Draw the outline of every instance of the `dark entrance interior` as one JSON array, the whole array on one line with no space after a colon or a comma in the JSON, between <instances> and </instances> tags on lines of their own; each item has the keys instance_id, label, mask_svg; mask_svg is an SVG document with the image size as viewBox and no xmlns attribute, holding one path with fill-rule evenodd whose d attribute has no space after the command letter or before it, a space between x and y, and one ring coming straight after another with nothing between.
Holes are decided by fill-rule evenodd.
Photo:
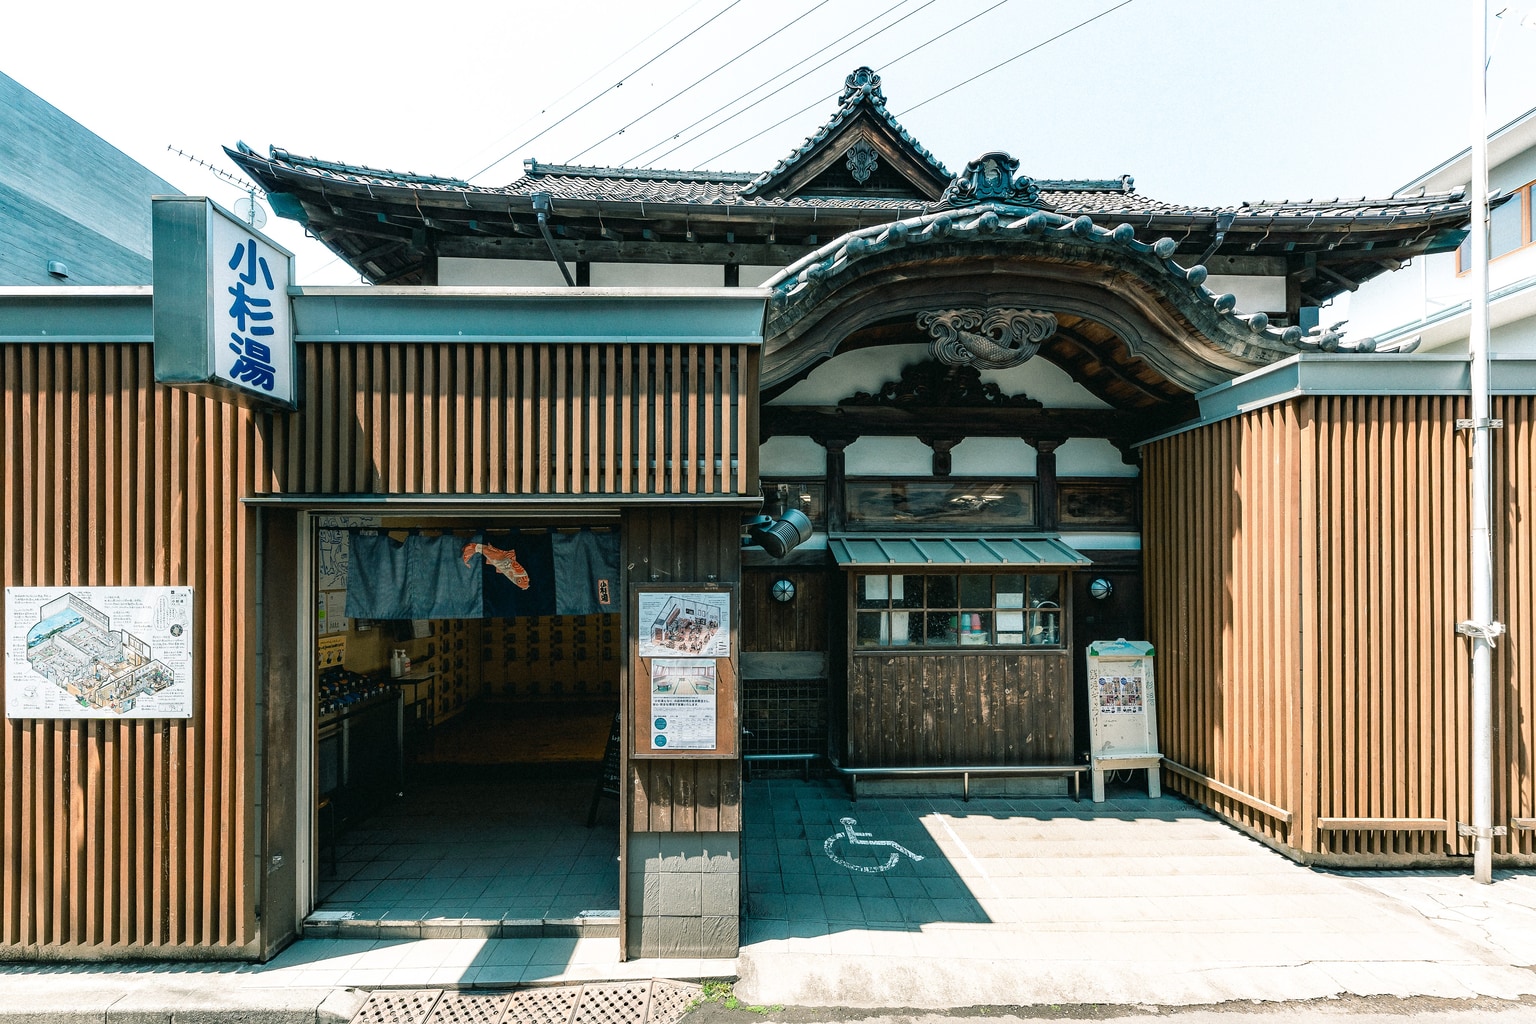
<instances>
[{"instance_id":1,"label":"dark entrance interior","mask_svg":"<svg viewBox=\"0 0 1536 1024\"><path fill-rule=\"evenodd\" d=\"M553 579L534 552L561 531L600 535L617 552L617 526L453 521L390 517L373 526L321 521L316 606L323 610L315 664L316 910L311 921L476 922L536 930L551 921L617 921L619 836L616 800L602 789L604 759L619 709L620 614L543 614L525 598ZM394 610L388 600L349 603L336 589L338 545L356 558L379 533L394 539L425 537L448 546L472 568L480 563L468 550L479 540L491 548L504 576L519 575L516 614L457 618L368 618L345 611ZM363 585L353 570L351 587Z\"/></svg>"}]
</instances>

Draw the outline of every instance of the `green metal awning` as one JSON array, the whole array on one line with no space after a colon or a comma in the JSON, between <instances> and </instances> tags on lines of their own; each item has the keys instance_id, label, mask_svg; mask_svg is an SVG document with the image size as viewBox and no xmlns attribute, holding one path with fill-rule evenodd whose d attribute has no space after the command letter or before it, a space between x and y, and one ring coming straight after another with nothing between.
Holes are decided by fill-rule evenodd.
<instances>
[{"instance_id":1,"label":"green metal awning","mask_svg":"<svg viewBox=\"0 0 1536 1024\"><path fill-rule=\"evenodd\" d=\"M973 536L918 536L838 535L829 540L829 549L839 566L871 567L968 566L982 568L1007 566L1011 568L1090 566L1091 560L1056 536L1021 537Z\"/></svg>"}]
</instances>

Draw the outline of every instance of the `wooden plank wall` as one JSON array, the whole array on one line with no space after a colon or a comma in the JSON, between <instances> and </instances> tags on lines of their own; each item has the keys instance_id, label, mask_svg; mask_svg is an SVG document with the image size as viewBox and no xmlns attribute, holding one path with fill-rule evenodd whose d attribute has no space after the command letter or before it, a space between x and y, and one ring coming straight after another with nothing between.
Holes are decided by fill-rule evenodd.
<instances>
[{"instance_id":1,"label":"wooden plank wall","mask_svg":"<svg viewBox=\"0 0 1536 1024\"><path fill-rule=\"evenodd\" d=\"M756 488L754 423L758 356L757 348L654 344L613 345L335 344L301 346L304 415L274 420L275 490L293 493L733 494Z\"/></svg>"},{"instance_id":2,"label":"wooden plank wall","mask_svg":"<svg viewBox=\"0 0 1536 1024\"><path fill-rule=\"evenodd\" d=\"M743 571L742 602L742 631L744 650L756 652L795 652L826 653L829 648L828 596L836 573L824 569L790 568L783 569L749 568ZM772 583L779 578L789 579L797 589L794 599L788 603L775 600L771 593Z\"/></svg>"},{"instance_id":3,"label":"wooden plank wall","mask_svg":"<svg viewBox=\"0 0 1536 1024\"><path fill-rule=\"evenodd\" d=\"M740 581L740 511L735 509L683 508L627 511L622 520L629 582L655 581L677 583L709 582L730 583ZM627 760L628 825L632 832L739 832L741 828L741 760ZM740 651L740 629L734 625L733 651ZM739 606L732 611L740 622Z\"/></svg>"},{"instance_id":4,"label":"wooden plank wall","mask_svg":"<svg viewBox=\"0 0 1536 1024\"><path fill-rule=\"evenodd\" d=\"M197 675L190 721L6 720L0 735L5 790L0 795L0 956L32 956L41 947L114 955L207 948L239 951L254 939L252 755L254 640L242 627L253 619L254 516L237 500L266 478L265 450L250 413L155 385L149 345L0 346L0 488L5 531L0 540L0 579L18 586L180 585L196 589Z\"/></svg>"},{"instance_id":5,"label":"wooden plank wall","mask_svg":"<svg viewBox=\"0 0 1536 1024\"><path fill-rule=\"evenodd\" d=\"M1072 672L1067 652L987 654L956 651L940 655L853 654L849 657L847 713L847 767L1072 764L1074 742Z\"/></svg>"},{"instance_id":6,"label":"wooden plank wall","mask_svg":"<svg viewBox=\"0 0 1536 1024\"><path fill-rule=\"evenodd\" d=\"M755 488L756 349L679 346L301 345L304 410L294 415L257 414L154 384L150 345L0 345L0 496L4 510L0 573L6 585L185 585L197 589L198 664L194 718L182 721L6 721L0 732L0 956L36 956L45 948L75 955L247 955L257 937L253 782L255 517L240 498L263 492L345 493L728 494ZM739 830L739 762L696 768L691 763L648 767L637 791L647 829ZM737 578L739 513L679 511L635 518L634 551L678 580L713 572L722 580Z\"/></svg>"},{"instance_id":7,"label":"wooden plank wall","mask_svg":"<svg viewBox=\"0 0 1536 1024\"><path fill-rule=\"evenodd\" d=\"M1357 864L1419 861L1469 852L1454 823L1470 820L1469 649L1453 625L1467 616L1468 443L1453 423L1467 412L1464 397L1349 397L1300 398L1167 439L1145 448L1148 619L1157 648L1163 752L1170 760L1214 781L1212 786L1176 773L1169 783L1220 813L1305 855ZM1495 825L1535 816L1532 758L1536 682L1528 638L1536 634L1536 612L1529 591L1535 545L1532 415L1534 399L1496 398L1494 411L1508 426L1494 433L1496 614L1511 630L1494 651ZM1532 832L1512 829L1495 851L1531 855ZM1265 803L1292 819L1257 809Z\"/></svg>"}]
</instances>

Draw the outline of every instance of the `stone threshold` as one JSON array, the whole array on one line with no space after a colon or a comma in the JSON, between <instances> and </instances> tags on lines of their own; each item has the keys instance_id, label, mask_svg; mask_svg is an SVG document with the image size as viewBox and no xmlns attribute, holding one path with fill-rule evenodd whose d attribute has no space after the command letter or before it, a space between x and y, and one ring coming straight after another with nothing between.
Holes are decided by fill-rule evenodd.
<instances>
[{"instance_id":1,"label":"stone threshold","mask_svg":"<svg viewBox=\"0 0 1536 1024\"><path fill-rule=\"evenodd\" d=\"M354 939L399 940L453 938L505 939L526 938L617 938L619 934L619 919L617 910L585 912L573 918L519 919L438 918L373 920L343 915L351 912L317 912L303 922L304 939Z\"/></svg>"}]
</instances>

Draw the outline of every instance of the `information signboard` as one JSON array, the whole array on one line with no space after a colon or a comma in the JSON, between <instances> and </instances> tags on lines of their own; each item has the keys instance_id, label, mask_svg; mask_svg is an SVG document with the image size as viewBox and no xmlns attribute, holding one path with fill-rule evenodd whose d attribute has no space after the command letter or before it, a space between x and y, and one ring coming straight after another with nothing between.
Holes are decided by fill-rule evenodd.
<instances>
[{"instance_id":1,"label":"information signboard","mask_svg":"<svg viewBox=\"0 0 1536 1024\"><path fill-rule=\"evenodd\" d=\"M1093 801L1104 801L1104 772L1129 769L1147 769L1149 796L1160 797L1159 765L1162 758L1158 750L1153 645L1147 642L1122 639L1091 642L1087 649L1087 678Z\"/></svg>"},{"instance_id":2,"label":"information signboard","mask_svg":"<svg viewBox=\"0 0 1536 1024\"><path fill-rule=\"evenodd\" d=\"M734 589L716 584L690 586L659 584L633 586L631 605L636 632L636 653L633 676L633 721L631 757L737 757L736 670L732 610Z\"/></svg>"}]
</instances>

